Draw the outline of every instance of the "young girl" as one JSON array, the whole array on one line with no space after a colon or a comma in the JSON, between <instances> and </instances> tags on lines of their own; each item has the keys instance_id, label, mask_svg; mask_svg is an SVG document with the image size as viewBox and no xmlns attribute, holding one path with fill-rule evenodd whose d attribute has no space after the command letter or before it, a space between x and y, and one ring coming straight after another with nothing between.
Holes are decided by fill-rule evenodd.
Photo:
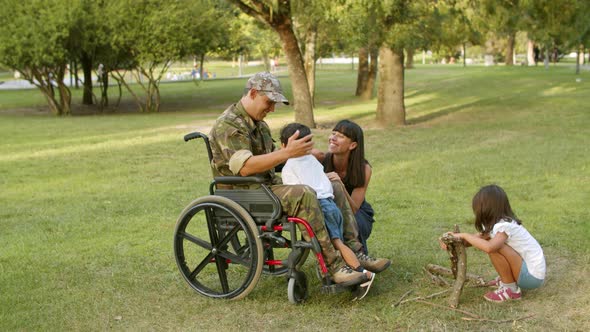
<instances>
[{"instance_id":1,"label":"young girl","mask_svg":"<svg viewBox=\"0 0 590 332\"><path fill-rule=\"evenodd\" d=\"M495 269L500 276L489 284L498 286L498 290L483 295L486 300L494 302L501 302L509 300L517 300L521 298L521 289L534 289L543 285L546 271L546 265L543 251L540 245L522 225L513 212L506 194L502 188L496 185L489 185L481 188L473 198L472 205L475 216L475 228L481 233L477 234L453 233L454 236L462 239L466 245L471 245L487 253Z\"/></svg>"}]
</instances>

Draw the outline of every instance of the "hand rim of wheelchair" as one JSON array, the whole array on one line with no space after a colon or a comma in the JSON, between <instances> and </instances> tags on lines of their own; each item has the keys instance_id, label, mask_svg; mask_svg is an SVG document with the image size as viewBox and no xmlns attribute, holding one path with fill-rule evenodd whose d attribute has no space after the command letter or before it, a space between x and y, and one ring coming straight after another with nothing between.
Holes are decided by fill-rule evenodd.
<instances>
[{"instance_id":1,"label":"hand rim of wheelchair","mask_svg":"<svg viewBox=\"0 0 590 332\"><path fill-rule=\"evenodd\" d=\"M261 275L263 266L263 251L262 244L258 237L258 230L252 218L243 207L229 199L219 196L205 196L197 199L189 204L183 211L177 221L174 238L174 251L177 264L186 282L196 291L205 296L215 298L240 299L246 296L253 290ZM187 227L195 215L204 210L207 223L208 241L195 235L186 232ZM198 279L199 275L207 265L214 262L215 263L221 291L213 289ZM187 266L184 245L187 241L208 253L195 268ZM234 262L244 266L247 270L242 282L236 287L229 287L227 271ZM228 214L235 220L236 224L227 232L218 225L219 221L212 217L212 209L218 209ZM241 229L244 233L248 244L242 252L231 252L228 245Z\"/></svg>"}]
</instances>

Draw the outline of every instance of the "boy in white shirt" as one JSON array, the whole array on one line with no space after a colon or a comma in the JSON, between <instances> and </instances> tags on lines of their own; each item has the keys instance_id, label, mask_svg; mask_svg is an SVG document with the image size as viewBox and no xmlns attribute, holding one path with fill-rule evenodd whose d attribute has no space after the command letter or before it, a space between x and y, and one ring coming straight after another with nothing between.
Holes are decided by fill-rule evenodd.
<instances>
[{"instance_id":1,"label":"boy in white shirt","mask_svg":"<svg viewBox=\"0 0 590 332\"><path fill-rule=\"evenodd\" d=\"M295 158L288 159L283 168L281 176L284 185L290 185L300 184L307 185L316 191L319 203L324 216L324 221L334 247L339 250L346 264L352 269L357 271L366 273L369 280L361 285L361 290L355 299L361 300L367 293L375 277L374 273L364 270L354 252L347 246L343 243L343 218L342 213L335 203L334 199L332 184L324 172L323 167L313 155L309 154L304 156ZM299 131L299 137L304 137L311 134L311 130L306 126L298 123L291 123L282 128L280 133L281 141L281 147L285 147L289 138L297 131Z\"/></svg>"}]
</instances>

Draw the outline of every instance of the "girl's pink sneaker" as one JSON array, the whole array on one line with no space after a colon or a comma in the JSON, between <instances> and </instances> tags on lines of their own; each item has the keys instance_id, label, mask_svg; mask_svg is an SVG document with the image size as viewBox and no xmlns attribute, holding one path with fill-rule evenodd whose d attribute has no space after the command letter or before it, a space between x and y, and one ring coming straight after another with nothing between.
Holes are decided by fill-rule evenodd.
<instances>
[{"instance_id":1,"label":"girl's pink sneaker","mask_svg":"<svg viewBox=\"0 0 590 332\"><path fill-rule=\"evenodd\" d=\"M508 288L503 287L499 287L496 291L493 291L486 294L484 296L485 299L492 302L502 302L510 300L520 300L521 298L521 291L519 287L515 292L511 290Z\"/></svg>"}]
</instances>

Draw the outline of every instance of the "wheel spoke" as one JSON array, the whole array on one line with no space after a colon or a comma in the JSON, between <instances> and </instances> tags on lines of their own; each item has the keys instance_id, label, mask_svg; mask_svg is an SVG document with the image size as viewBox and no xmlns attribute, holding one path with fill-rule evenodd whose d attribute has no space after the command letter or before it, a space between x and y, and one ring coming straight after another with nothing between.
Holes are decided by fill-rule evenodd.
<instances>
[{"instance_id":1,"label":"wheel spoke","mask_svg":"<svg viewBox=\"0 0 590 332\"><path fill-rule=\"evenodd\" d=\"M218 243L216 243L216 247L218 248L222 248L226 246L229 241L234 237L241 228L239 226L241 225L237 224L236 224Z\"/></svg>"},{"instance_id":2,"label":"wheel spoke","mask_svg":"<svg viewBox=\"0 0 590 332\"><path fill-rule=\"evenodd\" d=\"M216 259L216 264L221 286L224 293L228 293L230 291L229 286L226 270L226 266L227 266L226 262L221 259L217 258Z\"/></svg>"},{"instance_id":3,"label":"wheel spoke","mask_svg":"<svg viewBox=\"0 0 590 332\"><path fill-rule=\"evenodd\" d=\"M211 244L186 232L179 232L179 235L183 238L188 240L200 246L205 249L210 251L213 248Z\"/></svg>"},{"instance_id":4,"label":"wheel spoke","mask_svg":"<svg viewBox=\"0 0 590 332\"><path fill-rule=\"evenodd\" d=\"M211 254L210 252L197 266L191 273L189 276L190 280L194 280L197 274L203 270L203 268L209 264L213 256L212 252Z\"/></svg>"},{"instance_id":5,"label":"wheel spoke","mask_svg":"<svg viewBox=\"0 0 590 332\"><path fill-rule=\"evenodd\" d=\"M230 252L226 251L220 251L219 253L218 251L218 255L232 262L232 263L236 263L240 264L244 266L247 266L252 263L250 257L246 257L238 256Z\"/></svg>"}]
</instances>

